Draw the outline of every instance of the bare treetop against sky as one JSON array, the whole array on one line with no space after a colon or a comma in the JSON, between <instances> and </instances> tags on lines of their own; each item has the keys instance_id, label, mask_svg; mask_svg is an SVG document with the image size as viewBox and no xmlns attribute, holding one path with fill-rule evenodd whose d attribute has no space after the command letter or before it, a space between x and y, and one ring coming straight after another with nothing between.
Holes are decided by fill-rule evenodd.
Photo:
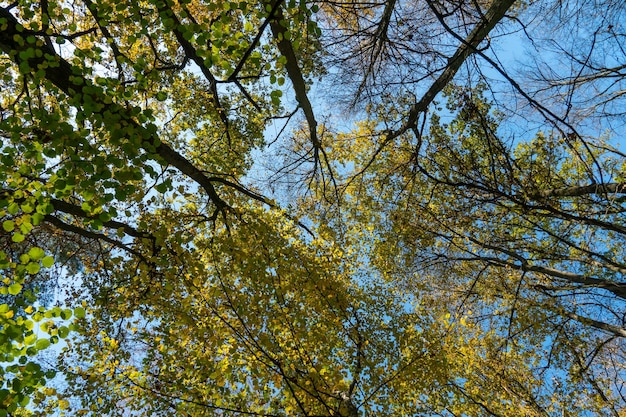
<instances>
[{"instance_id":1,"label":"bare treetop against sky","mask_svg":"<svg viewBox=\"0 0 626 417\"><path fill-rule=\"evenodd\" d=\"M0 2L0 376L0 416L164 416L622 416L626 411L625 365L626 311L626 155L623 148L626 80L626 4L620 0L504 1L226 1L168 0L59 2L45 0Z\"/></svg>"}]
</instances>

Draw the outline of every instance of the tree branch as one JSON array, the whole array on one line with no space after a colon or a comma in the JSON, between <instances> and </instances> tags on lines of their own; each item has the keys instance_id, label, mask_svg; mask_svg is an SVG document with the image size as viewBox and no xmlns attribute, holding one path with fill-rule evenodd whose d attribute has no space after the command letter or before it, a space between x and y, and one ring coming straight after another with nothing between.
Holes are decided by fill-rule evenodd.
<instances>
[{"instance_id":1,"label":"tree branch","mask_svg":"<svg viewBox=\"0 0 626 417\"><path fill-rule=\"evenodd\" d=\"M626 329L618 326L613 325L579 315L575 313L563 311L561 314L582 324L590 326L604 331L614 335L620 337L626 338Z\"/></svg>"},{"instance_id":2,"label":"tree branch","mask_svg":"<svg viewBox=\"0 0 626 417\"><path fill-rule=\"evenodd\" d=\"M283 0L277 0L272 7L267 17L260 27L255 37L252 42L227 80L230 81L236 81L239 73L242 69L245 63L258 44L267 26L274 18L281 5Z\"/></svg>"},{"instance_id":3,"label":"tree branch","mask_svg":"<svg viewBox=\"0 0 626 417\"><path fill-rule=\"evenodd\" d=\"M132 127L139 135L141 139L140 145L147 153L155 153L168 163L193 180L202 187L219 210L224 210L228 206L217 194L210 180L192 163L168 145L162 142L156 133L157 127L151 124L146 127L140 124L132 115L132 111L114 102L107 102L105 93L85 77L81 69L73 66L47 45L35 46L25 43L20 44L17 40L35 32L24 30L15 17L5 8L0 8L0 17L6 20L6 28L0 32L0 50L4 51L16 64L27 64L33 72L38 69L44 70L45 78L66 94L71 99L71 103L76 107L80 107L88 100L92 109L102 115L102 119L105 124L117 123ZM40 54L35 54L35 57L24 61L19 57L19 52L31 48L39 50Z\"/></svg>"},{"instance_id":4,"label":"tree branch","mask_svg":"<svg viewBox=\"0 0 626 417\"><path fill-rule=\"evenodd\" d=\"M211 72L209 68L198 54L196 48L183 35L180 29L181 23L178 17L171 8L169 1L164 1L163 6L159 10L160 13L167 13L168 17L172 19L174 23L172 30L178 41L185 53L199 68L209 83L211 92L216 109L225 129L227 140L230 146L230 123L228 117L227 110L223 108L219 98L217 87L217 81L215 77Z\"/></svg>"},{"instance_id":5,"label":"tree branch","mask_svg":"<svg viewBox=\"0 0 626 417\"><path fill-rule=\"evenodd\" d=\"M417 103L412 105L405 123L399 129L392 131L387 131L383 141L374 152L370 159L366 164L354 177L358 176L366 171L386 146L398 137L417 126L419 114L425 112L435 98L452 80L462 65L470 55L476 52L476 49L487 36L495 26L505 15L508 10L515 2L515 0L494 0L482 19L457 49L453 56L448 59L448 63L444 70Z\"/></svg>"},{"instance_id":6,"label":"tree branch","mask_svg":"<svg viewBox=\"0 0 626 417\"><path fill-rule=\"evenodd\" d=\"M90 231L74 225L67 223L56 217L51 215L45 215L44 220L62 230L69 232L88 238L106 242L127 252L135 256L147 264L151 264L144 256L143 254L123 243L104 234Z\"/></svg>"},{"instance_id":7,"label":"tree branch","mask_svg":"<svg viewBox=\"0 0 626 417\"><path fill-rule=\"evenodd\" d=\"M307 95L307 90L303 75L299 67L298 62L292 43L287 39L289 35L286 29L281 22L286 22L285 18L280 7L276 11L274 19L270 22L270 26L280 52L286 59L285 67L293 86L297 102L302 109L305 115L309 129L311 139L314 149L315 161L319 161L319 151L321 145L317 136L317 124L311 103Z\"/></svg>"},{"instance_id":8,"label":"tree branch","mask_svg":"<svg viewBox=\"0 0 626 417\"><path fill-rule=\"evenodd\" d=\"M531 195L531 198L536 199L541 199L553 197L577 197L594 194L626 194L626 183L600 183L596 184L592 184L584 186L576 186L560 188L559 189L543 190Z\"/></svg>"}]
</instances>

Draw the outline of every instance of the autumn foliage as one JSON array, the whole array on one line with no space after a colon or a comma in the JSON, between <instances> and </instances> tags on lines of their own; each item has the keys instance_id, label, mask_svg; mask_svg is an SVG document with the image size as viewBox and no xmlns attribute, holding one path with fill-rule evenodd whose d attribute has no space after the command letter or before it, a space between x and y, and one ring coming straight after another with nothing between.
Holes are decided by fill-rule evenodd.
<instances>
[{"instance_id":1,"label":"autumn foliage","mask_svg":"<svg viewBox=\"0 0 626 417\"><path fill-rule=\"evenodd\" d=\"M626 268L626 155L622 148L626 62L625 5L616 0L362 1L80 0L69 2L20 0L0 5L0 416L377 416L623 416L625 411Z\"/></svg>"}]
</instances>

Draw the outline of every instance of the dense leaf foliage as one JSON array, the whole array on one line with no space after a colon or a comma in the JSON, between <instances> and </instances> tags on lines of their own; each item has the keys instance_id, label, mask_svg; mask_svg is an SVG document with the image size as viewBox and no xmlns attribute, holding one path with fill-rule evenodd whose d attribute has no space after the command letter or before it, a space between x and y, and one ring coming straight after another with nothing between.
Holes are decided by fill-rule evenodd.
<instances>
[{"instance_id":1,"label":"dense leaf foliage","mask_svg":"<svg viewBox=\"0 0 626 417\"><path fill-rule=\"evenodd\" d=\"M233 416L512 416L621 415L625 412L626 264L626 156L622 150L626 48L623 2L608 0L362 1L80 0L69 2L20 0L0 5L0 362L0 416L58 415Z\"/></svg>"}]
</instances>

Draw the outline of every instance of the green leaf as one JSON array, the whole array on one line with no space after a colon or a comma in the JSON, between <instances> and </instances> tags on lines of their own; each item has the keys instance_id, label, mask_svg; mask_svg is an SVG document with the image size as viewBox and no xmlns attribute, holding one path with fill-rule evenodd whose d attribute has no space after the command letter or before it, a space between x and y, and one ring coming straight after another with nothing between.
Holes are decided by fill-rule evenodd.
<instances>
[{"instance_id":1,"label":"green leaf","mask_svg":"<svg viewBox=\"0 0 626 417\"><path fill-rule=\"evenodd\" d=\"M21 254L19 257L20 263L24 265L28 264L31 260L30 256L27 254Z\"/></svg>"},{"instance_id":2,"label":"green leaf","mask_svg":"<svg viewBox=\"0 0 626 417\"><path fill-rule=\"evenodd\" d=\"M70 331L68 327L64 326L63 326L59 328L58 333L59 337L64 338L66 338L68 335Z\"/></svg>"},{"instance_id":3,"label":"green leaf","mask_svg":"<svg viewBox=\"0 0 626 417\"><path fill-rule=\"evenodd\" d=\"M22 289L22 285L18 283L12 283L8 288L8 290L9 294L14 295L16 295L20 293Z\"/></svg>"},{"instance_id":4,"label":"green leaf","mask_svg":"<svg viewBox=\"0 0 626 417\"><path fill-rule=\"evenodd\" d=\"M155 186L155 188L159 193L163 193L167 192L170 187L170 183L167 181L166 181Z\"/></svg>"},{"instance_id":5,"label":"green leaf","mask_svg":"<svg viewBox=\"0 0 626 417\"><path fill-rule=\"evenodd\" d=\"M43 258L45 254L44 250L38 247L32 247L28 252L28 254L32 260L39 260Z\"/></svg>"},{"instance_id":6,"label":"green leaf","mask_svg":"<svg viewBox=\"0 0 626 417\"><path fill-rule=\"evenodd\" d=\"M15 225L14 221L10 220L7 220L3 222L3 229L7 232L12 232L14 229Z\"/></svg>"},{"instance_id":7,"label":"green leaf","mask_svg":"<svg viewBox=\"0 0 626 417\"><path fill-rule=\"evenodd\" d=\"M44 215L38 212L37 212L32 215L32 224L35 226L41 223L41 221L43 221L45 217Z\"/></svg>"},{"instance_id":8,"label":"green leaf","mask_svg":"<svg viewBox=\"0 0 626 417\"><path fill-rule=\"evenodd\" d=\"M12 241L16 243L20 243L20 242L24 241L25 237L23 234L19 233L14 233L12 237Z\"/></svg>"},{"instance_id":9,"label":"green leaf","mask_svg":"<svg viewBox=\"0 0 626 417\"><path fill-rule=\"evenodd\" d=\"M37 274L40 270L40 264L36 262L29 262L31 263L27 264L26 269L27 272L32 275Z\"/></svg>"},{"instance_id":10,"label":"green leaf","mask_svg":"<svg viewBox=\"0 0 626 417\"><path fill-rule=\"evenodd\" d=\"M84 308L82 307L76 307L74 310L74 316L77 318L84 318L86 313Z\"/></svg>"},{"instance_id":11,"label":"green leaf","mask_svg":"<svg viewBox=\"0 0 626 417\"><path fill-rule=\"evenodd\" d=\"M17 214L19 210L19 205L16 203L14 202L10 204L9 205L7 208L8 213L13 215Z\"/></svg>"},{"instance_id":12,"label":"green leaf","mask_svg":"<svg viewBox=\"0 0 626 417\"><path fill-rule=\"evenodd\" d=\"M41 350L43 350L49 347L51 343L50 342L49 340L44 338L45 339L39 339L36 343L35 345L36 349Z\"/></svg>"},{"instance_id":13,"label":"green leaf","mask_svg":"<svg viewBox=\"0 0 626 417\"><path fill-rule=\"evenodd\" d=\"M42 266L49 268L53 266L54 262L54 258L51 256L45 256L41 261Z\"/></svg>"},{"instance_id":14,"label":"green leaf","mask_svg":"<svg viewBox=\"0 0 626 417\"><path fill-rule=\"evenodd\" d=\"M67 184L65 180L61 179L57 179L54 184L54 188L58 190L62 190L66 188Z\"/></svg>"},{"instance_id":15,"label":"green leaf","mask_svg":"<svg viewBox=\"0 0 626 417\"><path fill-rule=\"evenodd\" d=\"M26 235L27 234L32 230L33 226L30 221L26 221L25 219L20 226L20 230L22 234Z\"/></svg>"},{"instance_id":16,"label":"green leaf","mask_svg":"<svg viewBox=\"0 0 626 417\"><path fill-rule=\"evenodd\" d=\"M72 310L68 309L64 309L60 314L60 316L63 320L67 320L71 318L72 314Z\"/></svg>"},{"instance_id":17,"label":"green leaf","mask_svg":"<svg viewBox=\"0 0 626 417\"><path fill-rule=\"evenodd\" d=\"M23 212L26 213L31 213L33 212L35 208L28 202L26 203L25 203L20 206Z\"/></svg>"},{"instance_id":18,"label":"green leaf","mask_svg":"<svg viewBox=\"0 0 626 417\"><path fill-rule=\"evenodd\" d=\"M35 343L37 339L37 335L33 333L24 338L24 341L25 345L29 346L34 344Z\"/></svg>"}]
</instances>

